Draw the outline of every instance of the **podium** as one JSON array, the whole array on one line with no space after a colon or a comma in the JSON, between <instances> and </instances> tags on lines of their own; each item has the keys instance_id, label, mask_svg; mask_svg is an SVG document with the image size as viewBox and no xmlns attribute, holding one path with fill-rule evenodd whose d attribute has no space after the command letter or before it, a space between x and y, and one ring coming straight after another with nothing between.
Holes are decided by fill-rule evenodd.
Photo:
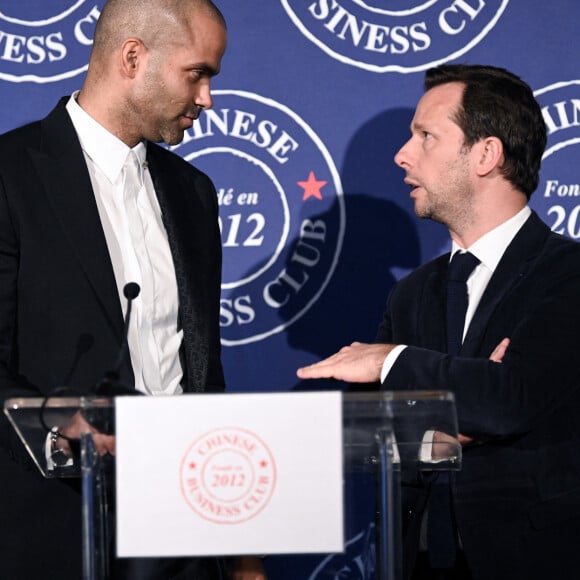
<instances>
[{"instance_id":1,"label":"podium","mask_svg":"<svg viewBox=\"0 0 580 580\"><path fill-rule=\"evenodd\" d=\"M453 394L441 391L401 391L397 392L364 392L339 394L342 400L342 435L345 532L366 513L374 530L366 554L365 572L356 576L378 580L397 580L402 577L400 496L402 481L419 477L422 472L459 470L461 466L461 447L457 439L457 421ZM5 402L4 412L39 470L47 478L82 477L83 535L83 580L108 580L111 560L115 549L111 539L114 535L114 457L97 454L92 434L87 427L77 441L72 441L70 450L56 462L50 458L50 428L57 426L61 429L79 417L101 433L115 434L115 399L92 397L66 398L68 397L11 399ZM337 570L329 553L326 568L320 566L316 579L335 578ZM286 566L301 555L284 555ZM248 395L230 394L210 396L243 397ZM280 397L281 393L271 393L268 397Z\"/></svg>"}]
</instances>

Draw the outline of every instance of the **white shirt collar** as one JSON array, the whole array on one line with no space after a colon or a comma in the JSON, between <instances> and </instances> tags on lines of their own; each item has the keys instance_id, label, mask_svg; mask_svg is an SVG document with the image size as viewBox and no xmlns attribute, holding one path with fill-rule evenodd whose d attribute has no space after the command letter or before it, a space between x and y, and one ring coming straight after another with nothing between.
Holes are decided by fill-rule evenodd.
<instances>
[{"instance_id":1,"label":"white shirt collar","mask_svg":"<svg viewBox=\"0 0 580 580\"><path fill-rule=\"evenodd\" d=\"M490 231L484 235L468 248L466 249L474 255L492 272L495 270L505 251L518 232L530 215L532 210L527 205L511 218ZM464 251L454 240L452 244L451 257L459 250Z\"/></svg>"},{"instance_id":2,"label":"white shirt collar","mask_svg":"<svg viewBox=\"0 0 580 580\"><path fill-rule=\"evenodd\" d=\"M77 134L83 151L104 174L111 183L115 183L119 177L126 159L131 150L128 146L102 126L80 107L76 99L79 91L75 91L71 96L66 106L67 110ZM143 166L146 156L146 145L141 141L132 149Z\"/></svg>"}]
</instances>

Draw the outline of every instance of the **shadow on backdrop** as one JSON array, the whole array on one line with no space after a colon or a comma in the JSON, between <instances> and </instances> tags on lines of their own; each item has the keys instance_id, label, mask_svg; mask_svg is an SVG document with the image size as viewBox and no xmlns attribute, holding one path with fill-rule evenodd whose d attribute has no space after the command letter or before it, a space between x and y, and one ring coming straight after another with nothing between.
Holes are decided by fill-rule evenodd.
<instances>
[{"instance_id":1,"label":"shadow on backdrop","mask_svg":"<svg viewBox=\"0 0 580 580\"><path fill-rule=\"evenodd\" d=\"M410 189L403 181L405 172L397 167L392 158L409 137L409 127L414 111L410 109L395 109L383 112L369 120L354 135L348 146L341 174L346 212L346 228L342 252L332 279L319 299L302 318L286 330L288 343L293 349L307 351L322 359L355 340L366 342L373 342L382 316L388 293L396 281L416 267L447 242L447 233L440 225L416 218L410 196ZM294 390L335 389L339 386L333 381L301 381L294 386ZM284 317L284 308L279 312Z\"/></svg>"}]
</instances>

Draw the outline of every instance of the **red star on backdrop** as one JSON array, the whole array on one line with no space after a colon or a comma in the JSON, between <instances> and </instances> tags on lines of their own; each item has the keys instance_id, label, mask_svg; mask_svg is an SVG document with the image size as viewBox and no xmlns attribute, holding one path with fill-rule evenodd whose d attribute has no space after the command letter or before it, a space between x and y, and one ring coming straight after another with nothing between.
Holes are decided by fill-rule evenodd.
<instances>
[{"instance_id":1,"label":"red star on backdrop","mask_svg":"<svg viewBox=\"0 0 580 580\"><path fill-rule=\"evenodd\" d=\"M307 181L298 181L297 184L304 189L303 202L311 197L314 197L319 200L323 199L321 191L321 188L327 184L327 181L321 181L317 180L313 171L310 171L309 176Z\"/></svg>"}]
</instances>

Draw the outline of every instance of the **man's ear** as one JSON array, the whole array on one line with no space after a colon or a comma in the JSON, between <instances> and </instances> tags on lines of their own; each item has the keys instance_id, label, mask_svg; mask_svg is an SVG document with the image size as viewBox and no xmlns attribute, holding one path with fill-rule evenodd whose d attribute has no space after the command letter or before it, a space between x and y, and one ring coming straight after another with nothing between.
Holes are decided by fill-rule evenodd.
<instances>
[{"instance_id":1,"label":"man's ear","mask_svg":"<svg viewBox=\"0 0 580 580\"><path fill-rule=\"evenodd\" d=\"M477 159L477 174L481 176L487 175L497 168L501 167L504 161L504 153L503 144L499 138L491 136L483 139L476 145L478 158Z\"/></svg>"},{"instance_id":2,"label":"man's ear","mask_svg":"<svg viewBox=\"0 0 580 580\"><path fill-rule=\"evenodd\" d=\"M121 51L120 56L121 60L120 64L122 75L128 78L133 78L135 77L140 66L144 59L146 53L146 49L142 41L137 38L130 38L125 40L121 46Z\"/></svg>"}]
</instances>

